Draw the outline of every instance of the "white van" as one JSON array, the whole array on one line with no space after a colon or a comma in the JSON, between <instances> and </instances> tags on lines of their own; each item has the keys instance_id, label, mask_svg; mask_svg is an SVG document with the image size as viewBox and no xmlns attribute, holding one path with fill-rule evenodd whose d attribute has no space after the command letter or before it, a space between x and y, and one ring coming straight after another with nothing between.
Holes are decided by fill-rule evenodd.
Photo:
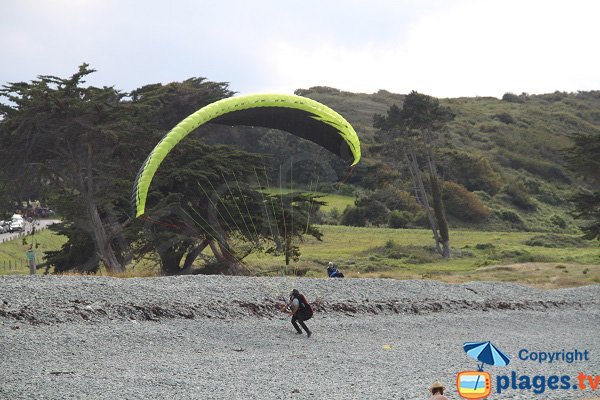
<instances>
[{"instance_id":1,"label":"white van","mask_svg":"<svg viewBox=\"0 0 600 400\"><path fill-rule=\"evenodd\" d=\"M19 214L14 214L11 219L11 222L9 226L9 232L22 231L23 231L25 227L25 223L23 217Z\"/></svg>"}]
</instances>

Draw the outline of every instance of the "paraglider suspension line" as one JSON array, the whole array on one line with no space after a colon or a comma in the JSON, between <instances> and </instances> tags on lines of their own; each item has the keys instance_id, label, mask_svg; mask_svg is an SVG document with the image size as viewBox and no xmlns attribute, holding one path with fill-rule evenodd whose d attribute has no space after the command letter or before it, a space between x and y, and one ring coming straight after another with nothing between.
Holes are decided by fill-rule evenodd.
<instances>
[{"instance_id":1,"label":"paraglider suspension line","mask_svg":"<svg viewBox=\"0 0 600 400\"><path fill-rule=\"evenodd\" d=\"M235 204L240 216L247 231L249 237L252 237L252 235L244 217L237 203L237 202L234 201L234 205ZM232 192L227 180L226 180L222 170L221 169L221 174L230 194L233 200L235 197Z\"/></svg>"}]
</instances>

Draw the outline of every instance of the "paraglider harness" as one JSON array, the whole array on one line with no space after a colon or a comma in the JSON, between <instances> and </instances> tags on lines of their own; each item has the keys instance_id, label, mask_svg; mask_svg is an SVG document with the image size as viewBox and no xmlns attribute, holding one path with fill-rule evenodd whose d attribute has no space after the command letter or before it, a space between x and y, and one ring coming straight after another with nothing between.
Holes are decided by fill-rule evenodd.
<instances>
[{"instance_id":1,"label":"paraglider harness","mask_svg":"<svg viewBox=\"0 0 600 400\"><path fill-rule=\"evenodd\" d=\"M297 318L305 321L311 319L313 315L313 310L311 306L308 302L304 295L300 294L296 295L292 294L292 301L294 297L298 299L299 303L299 307L296 313Z\"/></svg>"},{"instance_id":2,"label":"paraglider harness","mask_svg":"<svg viewBox=\"0 0 600 400\"><path fill-rule=\"evenodd\" d=\"M332 266L327 268L327 271L329 278L342 278L344 277L343 273L336 268Z\"/></svg>"}]
</instances>

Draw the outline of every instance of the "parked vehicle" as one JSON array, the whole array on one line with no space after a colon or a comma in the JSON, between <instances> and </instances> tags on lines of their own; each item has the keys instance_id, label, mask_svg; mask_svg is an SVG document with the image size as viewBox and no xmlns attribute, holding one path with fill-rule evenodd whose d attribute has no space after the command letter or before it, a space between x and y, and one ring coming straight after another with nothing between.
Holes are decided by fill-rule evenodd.
<instances>
[{"instance_id":1,"label":"parked vehicle","mask_svg":"<svg viewBox=\"0 0 600 400\"><path fill-rule=\"evenodd\" d=\"M9 232L22 231L23 231L25 227L25 223L23 217L19 214L14 214L11 219L11 221L9 227Z\"/></svg>"}]
</instances>

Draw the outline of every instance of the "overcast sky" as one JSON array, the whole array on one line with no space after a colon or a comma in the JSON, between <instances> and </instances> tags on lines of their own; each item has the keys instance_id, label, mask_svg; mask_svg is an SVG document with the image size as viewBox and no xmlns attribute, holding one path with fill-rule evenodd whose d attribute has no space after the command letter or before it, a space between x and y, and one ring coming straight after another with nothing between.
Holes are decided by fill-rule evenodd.
<instances>
[{"instance_id":1,"label":"overcast sky","mask_svg":"<svg viewBox=\"0 0 600 400\"><path fill-rule=\"evenodd\" d=\"M127 91L149 83L178 81L199 76L215 81L230 81L232 89L240 93L267 92L293 93L294 89L322 85L349 91L371 93L381 89L403 94L413 90L439 97L480 96L500 97L506 92L548 93L556 91L600 90L600 0L594 0L446 0L195 0L0 0L0 83L32 80L38 75L70 76L83 61L98 70L88 82L95 85L111 85Z\"/></svg>"}]
</instances>

